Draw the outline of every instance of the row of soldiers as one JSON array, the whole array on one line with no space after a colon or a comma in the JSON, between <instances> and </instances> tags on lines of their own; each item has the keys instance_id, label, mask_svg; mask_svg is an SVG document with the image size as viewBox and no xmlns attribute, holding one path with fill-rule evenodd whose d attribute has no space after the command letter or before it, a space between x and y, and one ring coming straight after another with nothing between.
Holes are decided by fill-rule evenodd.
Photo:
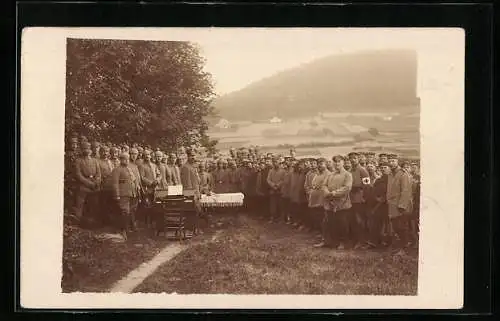
<instances>
[{"instance_id":1,"label":"row of soldiers","mask_svg":"<svg viewBox=\"0 0 500 321\"><path fill-rule=\"evenodd\" d=\"M185 189L194 189L203 194L242 192L245 196L245 207L248 212L267 220L269 224L280 221L302 230L316 231L323 240L315 246L344 248L351 245L355 248L378 247L391 244L401 248L418 245L418 220L420 189L419 163L398 160L397 155L353 152L345 156L337 155L331 159L319 158L297 159L293 149L287 157L269 153L264 155L256 148L236 150L231 148L229 158L217 157L200 161L190 152L184 157L134 145L130 149L126 144L119 147L72 140L68 169L74 169L72 185L74 193L73 217L81 218L85 203L89 204L89 213L108 224L114 205L118 203L118 226L124 234L136 227L135 216L139 202L146 208L151 201L154 189L174 185L182 184ZM81 150L80 156L75 157L80 146Z\"/></svg>"},{"instance_id":2,"label":"row of soldiers","mask_svg":"<svg viewBox=\"0 0 500 321\"><path fill-rule=\"evenodd\" d=\"M330 159L322 158L297 159L291 149L289 157L269 155L246 158L242 157L223 159L200 164L199 171L201 180L200 187L202 193L217 193L240 192L245 193L245 205L248 211L267 220L269 224L279 222L289 224L300 230L316 231L321 241L314 246L343 248L350 247L366 249L392 245L400 252L406 248L418 246L418 227L420 191L420 174L418 161L400 160L398 155L381 153L377 158L374 152L362 153L352 152L347 155L336 155Z\"/></svg>"},{"instance_id":3,"label":"row of soldiers","mask_svg":"<svg viewBox=\"0 0 500 321\"><path fill-rule=\"evenodd\" d=\"M194 187L198 181L192 178L196 173L193 166L194 155L189 152L187 162L173 154L167 155L159 150L153 151L149 147L143 148L134 144L132 148L125 144L119 147L106 144L102 145L97 142L91 144L85 139L80 140L76 138L71 140L70 150L66 153L65 176L65 200L67 204L67 217L75 221L116 227L125 239L128 231L133 231L137 229L136 213L141 212L144 218L148 218L147 212L151 208L155 189L164 189L170 185L182 185L187 189Z\"/></svg>"}]
</instances>

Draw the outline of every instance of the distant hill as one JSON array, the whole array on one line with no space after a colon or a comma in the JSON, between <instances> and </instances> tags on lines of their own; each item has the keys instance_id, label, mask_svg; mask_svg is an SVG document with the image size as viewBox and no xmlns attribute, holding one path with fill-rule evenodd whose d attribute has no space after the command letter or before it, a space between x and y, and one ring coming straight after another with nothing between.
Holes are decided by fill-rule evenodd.
<instances>
[{"instance_id":1,"label":"distant hill","mask_svg":"<svg viewBox=\"0 0 500 321\"><path fill-rule=\"evenodd\" d=\"M256 82L238 91L230 93L219 98L214 102L214 106L221 117L231 120L251 120L268 119L275 116L285 119L299 117L319 112L375 112L379 111L388 112L412 112L418 106L418 100L416 96L417 78L417 57L415 51L407 50L385 50L381 51L367 51L356 53L330 56L276 74Z\"/></svg>"}]
</instances>

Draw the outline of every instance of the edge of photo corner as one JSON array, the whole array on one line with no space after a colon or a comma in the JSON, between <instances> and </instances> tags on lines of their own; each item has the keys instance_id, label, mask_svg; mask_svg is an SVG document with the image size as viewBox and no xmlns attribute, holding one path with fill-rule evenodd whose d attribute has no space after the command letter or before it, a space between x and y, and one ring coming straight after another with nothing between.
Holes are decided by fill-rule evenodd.
<instances>
[{"instance_id":1,"label":"edge of photo corner","mask_svg":"<svg viewBox=\"0 0 500 321\"><path fill-rule=\"evenodd\" d=\"M23 308L21 305L18 296L17 301L17 310L32 311L41 311L42 309ZM466 113L469 114L470 108L469 106L469 111L467 107L471 101L471 97L466 97L466 103L465 105ZM17 232L21 231L20 230L19 216L17 221L16 219L16 232ZM21 30L23 35L28 34L31 28L25 28ZM18 289L20 289L19 274L20 273L16 273L16 280L18 287ZM19 46L18 51L18 62L17 66L19 67L21 62L20 60L20 56L21 52ZM17 95L18 102L21 102L21 99L20 90L18 90ZM20 253L16 253L18 254L17 258L17 262L18 268L20 265ZM109 312L109 310L91 310L89 311L96 312ZM468 243L467 238L470 242L469 236L467 236L471 234L466 233L464 236L466 239L466 244ZM15 233L18 243L20 239L20 233ZM21 42L21 38L19 37L23 36L20 33L17 40L19 44ZM421 313L425 313L425 310L416 310L417 314ZM398 312L390 312L393 310L385 311L385 312L398 313L400 313L404 311L402 309ZM358 310L358 313L367 313L367 311L365 310ZM466 92L467 94L467 90L469 81L466 81L465 85L466 87ZM467 67L467 62L466 65L466 74L470 68L471 67ZM21 81L20 77L19 77L17 85L20 86L20 81ZM466 127L466 131L468 131L470 135L472 130L468 130L467 125ZM18 201L18 207L19 211L20 209L19 205L23 205ZM56 309L51 309L50 310L56 311L60 311L62 310ZM434 311L432 312L441 313L446 313L448 312L444 312ZM465 57L467 61L470 62L470 58ZM473 145L468 145L469 147L469 152ZM15 292L19 297L20 292L19 291ZM465 198L465 202L467 203L470 201L466 199ZM467 272L466 270L464 276L467 277ZM352 312L347 311L346 314L350 314ZM177 312L184 311L186 310L177 310ZM468 47L469 45L468 41L467 43L467 38L466 36L466 40ZM21 71L19 68L18 70L18 75ZM64 311L67 311L72 309L64 309ZM461 310L454 310L452 311L458 312ZM465 257L465 262L467 265L467 260ZM491 235L486 236L491 238L492 235ZM487 125L492 127L492 124ZM492 163L491 159L490 158L490 163ZM477 150L477 147L473 148ZM21 152L18 149L17 152ZM18 156L21 153L17 153ZM20 174L20 168L19 170L19 176ZM467 205L465 211L467 211ZM467 214L465 219L467 220ZM465 294L465 288L464 290L464 296ZM19 113L17 116L20 117ZM19 129L19 134L20 132L20 127ZM466 230L468 229L466 225ZM466 302L464 301L462 305ZM32 27L35 28L39 28L37 27ZM467 191L467 185L465 188L466 188ZM124 310L127 311L131 311L129 310ZM21 119L17 119L18 121ZM466 122L467 124L467 120L466 118ZM170 311L174 311L176 310L172 310ZM482 130L485 131L485 129ZM20 190L17 191L20 192ZM469 192L471 192L470 189ZM467 153L467 148L466 151ZM467 181L467 176L466 179ZM465 283L464 286L466 285ZM292 311L294 310L289 310ZM138 311L133 311L136 312Z\"/></svg>"}]
</instances>

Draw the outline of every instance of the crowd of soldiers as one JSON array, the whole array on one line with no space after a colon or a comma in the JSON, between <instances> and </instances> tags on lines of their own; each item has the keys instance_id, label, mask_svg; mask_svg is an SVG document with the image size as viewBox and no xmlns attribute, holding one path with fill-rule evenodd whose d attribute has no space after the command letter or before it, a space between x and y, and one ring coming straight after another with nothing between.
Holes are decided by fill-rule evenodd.
<instances>
[{"instance_id":1,"label":"crowd of soldiers","mask_svg":"<svg viewBox=\"0 0 500 321\"><path fill-rule=\"evenodd\" d=\"M116 146L110 143L89 142L84 138L73 137L66 157L66 201L72 200L68 215L77 221L88 220L114 226L126 239L127 232L137 230L137 214L151 203L155 189L180 184L186 189L196 190L198 195L240 192L244 194L244 208L246 212L271 224L280 222L298 230L305 230L317 234L318 242L315 247L364 249L389 247L400 253L411 247L418 247L420 178L418 161L401 160L396 154L365 152L352 152L347 155L336 155L331 158L297 158L293 149L286 156L269 153L263 153L257 148L231 149L229 155L198 159L193 151L189 150L182 154L161 152L159 148L143 147L137 144Z\"/></svg>"}]
</instances>

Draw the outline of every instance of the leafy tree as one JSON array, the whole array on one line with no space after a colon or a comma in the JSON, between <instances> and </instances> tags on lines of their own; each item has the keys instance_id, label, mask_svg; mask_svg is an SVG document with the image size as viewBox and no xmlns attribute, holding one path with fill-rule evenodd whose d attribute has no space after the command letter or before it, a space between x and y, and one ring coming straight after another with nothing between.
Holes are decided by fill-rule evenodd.
<instances>
[{"instance_id":1,"label":"leafy tree","mask_svg":"<svg viewBox=\"0 0 500 321\"><path fill-rule=\"evenodd\" d=\"M214 95L211 75L203 70L205 62L197 45L187 42L74 39L67 39L67 69L65 131L68 138L75 132L91 138L118 143L122 142L147 144L167 150L173 150L179 147L204 143L209 145L214 143L205 135L208 128L205 118L213 113L211 105Z\"/></svg>"}]
</instances>

